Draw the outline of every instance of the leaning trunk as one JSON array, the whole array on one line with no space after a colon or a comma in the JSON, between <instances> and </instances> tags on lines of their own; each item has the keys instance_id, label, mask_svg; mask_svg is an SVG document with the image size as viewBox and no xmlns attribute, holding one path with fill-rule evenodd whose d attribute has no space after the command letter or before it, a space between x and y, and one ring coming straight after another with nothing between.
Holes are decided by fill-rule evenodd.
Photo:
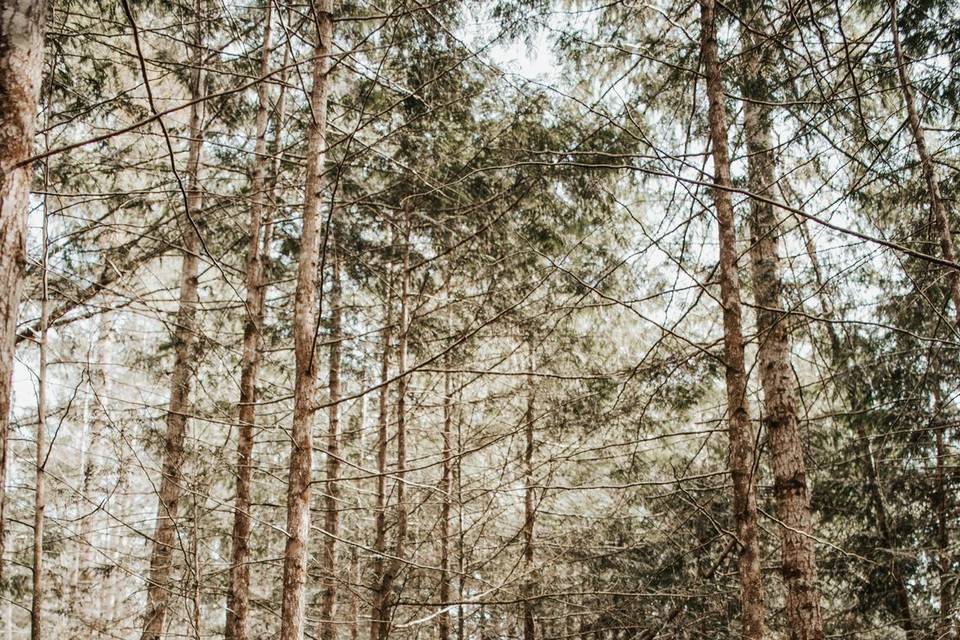
<instances>
[{"instance_id":1,"label":"leaning trunk","mask_svg":"<svg viewBox=\"0 0 960 640\"><path fill-rule=\"evenodd\" d=\"M733 485L733 512L736 535L740 545L739 562L739 575L741 590L742 635L747 640L760 640L764 634L764 606L758 534L754 443L746 394L746 383L735 225L730 190L732 185L728 151L723 82L718 59L716 28L715 0L701 0L701 48L709 107L709 128L713 150L714 176L713 197L719 229L719 274L723 312L725 371L728 427L730 448L730 469Z\"/></svg>"}]
</instances>

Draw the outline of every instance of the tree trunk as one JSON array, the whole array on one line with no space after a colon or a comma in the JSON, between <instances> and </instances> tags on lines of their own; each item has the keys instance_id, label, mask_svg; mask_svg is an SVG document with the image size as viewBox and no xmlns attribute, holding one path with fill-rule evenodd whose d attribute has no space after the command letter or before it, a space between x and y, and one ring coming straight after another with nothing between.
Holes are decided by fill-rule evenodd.
<instances>
[{"instance_id":1,"label":"tree trunk","mask_svg":"<svg viewBox=\"0 0 960 640\"><path fill-rule=\"evenodd\" d=\"M410 267L409 216L405 221L403 262L401 268L400 312L399 322L397 358L398 379L397 384L397 396L396 469L395 473L396 487L396 512L397 516L396 537L392 558L387 562L380 585L380 615L378 621L378 640L387 640L391 625L394 600L392 596L393 585L401 570L408 528L408 518L406 502L406 400L409 378L406 372L409 326L409 291Z\"/></svg>"},{"instance_id":2,"label":"tree trunk","mask_svg":"<svg viewBox=\"0 0 960 640\"><path fill-rule=\"evenodd\" d=\"M739 567L741 594L742 635L747 640L760 640L764 634L764 609L757 518L754 440L746 394L746 374L745 370L735 224L730 189L732 184L728 151L723 82L718 59L716 29L715 0L701 0L701 44L709 111L710 138L713 147L714 179L713 196L719 228L719 274L723 312L724 342L728 426L730 445L730 469L733 485L733 512L737 538L740 544Z\"/></svg>"},{"instance_id":3,"label":"tree trunk","mask_svg":"<svg viewBox=\"0 0 960 640\"><path fill-rule=\"evenodd\" d=\"M284 553L283 588L280 640L302 640L304 631L308 550L310 527L310 504L313 438L312 434L317 370L316 335L318 319L316 306L319 247L318 225L320 210L320 195L326 143L326 133L329 59L332 49L332 0L321 0L316 4L317 38L314 52L313 83L309 101L313 117L310 124L306 155L306 177L304 209L299 253L293 327L295 356L294 406L287 497L287 540Z\"/></svg>"},{"instance_id":4,"label":"tree trunk","mask_svg":"<svg viewBox=\"0 0 960 640\"><path fill-rule=\"evenodd\" d=\"M45 438L47 405L46 401L47 379L49 299L48 280L48 209L45 195L43 206L42 237L42 256L41 327L39 351L39 370L35 462L35 492L33 538L32 587L31 626L31 640L42 640L43 578L43 550L45 495L45 469L47 457ZM44 191L47 192L48 166L44 166Z\"/></svg>"},{"instance_id":5,"label":"tree trunk","mask_svg":"<svg viewBox=\"0 0 960 640\"><path fill-rule=\"evenodd\" d=\"M251 183L250 222L246 279L246 318L244 330L238 410L237 476L232 539L232 552L226 611L225 640L245 640L249 605L249 557L252 457L256 419L257 385L263 336L264 305L266 290L265 273L269 263L269 251L272 238L273 188L267 188L267 136L269 109L268 85L262 81L258 86L257 135L254 152L254 170ZM260 75L268 73L271 44L272 1L267 0L264 10L264 31L261 56ZM282 114L283 89L276 109ZM281 116L278 120L277 135L272 146L277 146Z\"/></svg>"},{"instance_id":6,"label":"tree trunk","mask_svg":"<svg viewBox=\"0 0 960 640\"><path fill-rule=\"evenodd\" d=\"M797 412L798 393L790 359L790 348L786 315L783 311L781 269L778 245L778 223L774 206L768 201L774 199L775 165L772 148L771 95L766 83L766 74L770 70L763 60L766 43L757 42L756 29L744 28L743 34L747 65L744 87L744 121L748 162L748 183L750 192L768 200L752 199L750 205L750 225L752 240L750 250L759 342L758 356L759 374L764 396L763 425L767 431L771 450L775 500L781 525L782 547L782 573L786 588L785 606L790 640L822 640L824 636L821 615L809 492L807 484L804 452Z\"/></svg>"},{"instance_id":7,"label":"tree trunk","mask_svg":"<svg viewBox=\"0 0 960 640\"><path fill-rule=\"evenodd\" d=\"M187 413L189 408L191 389L191 366L195 353L200 239L194 224L201 207L203 195L199 183L199 170L203 136L201 102L190 107L190 139L186 209L179 218L183 246L179 288L179 303L173 340L174 350L174 364L170 379L171 387L166 420L166 428L159 499L151 560L147 583L147 601L141 638L145 640L159 640L163 632L169 593L169 586L180 497ZM192 98L202 98L203 84L199 64L193 76Z\"/></svg>"},{"instance_id":8,"label":"tree trunk","mask_svg":"<svg viewBox=\"0 0 960 640\"><path fill-rule=\"evenodd\" d=\"M324 559L324 579L321 608L321 640L334 640L336 636L335 616L337 599L337 538L339 534L339 513L340 437L341 363L343 334L342 321L341 259L335 222L331 220L330 227L332 262L332 281L330 302L331 314L331 342L329 354L329 420L327 440L326 471L326 489L324 499L325 518Z\"/></svg>"},{"instance_id":9,"label":"tree trunk","mask_svg":"<svg viewBox=\"0 0 960 640\"><path fill-rule=\"evenodd\" d=\"M535 513L533 479L534 432L535 414L535 399L532 376L529 377L528 386L527 404L524 417L525 449L523 462L524 474L524 517L523 534L524 544L523 553L525 569L527 576L524 581L522 610L523 614L523 640L535 640L535 622L533 612L533 584L530 574L533 570L534 554ZM535 366L533 359L531 346L530 370L533 371Z\"/></svg>"},{"instance_id":10,"label":"tree trunk","mask_svg":"<svg viewBox=\"0 0 960 640\"><path fill-rule=\"evenodd\" d=\"M16 166L32 155L36 117L43 66L43 42L46 14L46 0L6 0L0 7L0 289L5 293L0 308L0 582L3 578L3 555L5 535L4 512L7 458L17 323L23 275L27 261L26 248L26 229L31 173L31 166Z\"/></svg>"},{"instance_id":11,"label":"tree trunk","mask_svg":"<svg viewBox=\"0 0 960 640\"><path fill-rule=\"evenodd\" d=\"M450 539L451 489L451 433L453 416L452 391L451 355L449 349L444 355L444 387L442 449L442 471L440 487L441 498L440 531L440 602L443 610L438 619L438 640L450 640L450 617L448 609L451 597L450 568ZM452 335L453 326L451 321L450 294L450 280L447 274L444 289L446 293L447 315L447 332Z\"/></svg>"},{"instance_id":12,"label":"tree trunk","mask_svg":"<svg viewBox=\"0 0 960 640\"><path fill-rule=\"evenodd\" d=\"M370 640L381 640L381 619L385 617L383 610L385 601L383 586L386 573L386 509L387 505L386 486L388 443L389 399L389 372L393 317L392 308L392 277L388 276L382 337L380 384L378 399L379 412L378 417L376 510L374 551L374 583L371 607Z\"/></svg>"}]
</instances>

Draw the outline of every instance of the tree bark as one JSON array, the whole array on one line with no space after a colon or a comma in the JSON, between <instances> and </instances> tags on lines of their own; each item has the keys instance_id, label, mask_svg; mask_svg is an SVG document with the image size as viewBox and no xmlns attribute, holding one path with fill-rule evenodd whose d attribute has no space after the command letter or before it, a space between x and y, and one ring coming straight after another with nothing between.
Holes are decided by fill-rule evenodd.
<instances>
[{"instance_id":1,"label":"tree bark","mask_svg":"<svg viewBox=\"0 0 960 640\"><path fill-rule=\"evenodd\" d=\"M738 568L741 588L742 635L747 640L760 640L764 634L764 608L757 517L754 440L746 394L746 379L735 224L730 190L732 185L728 150L723 81L719 64L716 30L715 0L701 0L701 49L709 108L710 139L713 148L714 178L713 197L719 227L719 274L723 312L725 368L728 428L730 445L730 469L733 485L733 512L737 538L740 545Z\"/></svg>"},{"instance_id":2,"label":"tree bark","mask_svg":"<svg viewBox=\"0 0 960 640\"><path fill-rule=\"evenodd\" d=\"M401 570L408 528L408 516L406 502L406 399L409 382L409 377L406 373L409 327L409 291L410 269L409 215L405 221L403 258L401 269L400 311L398 334L397 361L398 376L397 385L397 395L396 468L395 472L396 490L396 538L394 544L393 557L386 564L380 584L380 614L378 620L378 640L388 640L395 598L392 597L393 585Z\"/></svg>"},{"instance_id":3,"label":"tree bark","mask_svg":"<svg viewBox=\"0 0 960 640\"><path fill-rule=\"evenodd\" d=\"M263 336L264 305L266 292L265 273L270 261L269 252L272 239L273 188L267 188L267 134L269 115L268 85L262 81L257 88L258 102L254 167L251 183L250 221L246 278L246 314L241 363L240 396L238 407L237 477L232 538L232 551L226 611L225 640L246 640L247 621L249 606L249 558L252 458L256 420L257 385ZM272 1L267 0L264 10L264 30L261 56L260 75L268 73L271 45ZM282 114L283 89L276 109ZM278 142L280 121L278 117L277 135L273 147Z\"/></svg>"},{"instance_id":4,"label":"tree bark","mask_svg":"<svg viewBox=\"0 0 960 640\"><path fill-rule=\"evenodd\" d=\"M335 222L330 221L332 282L330 299L331 317L331 340L328 371L329 396L326 468L326 486L324 500L324 580L321 607L321 640L336 640L335 614L337 601L337 538L339 534L339 480L341 464L340 453L340 418L339 403L341 399L341 366L343 331L342 322L341 258L339 253L338 237Z\"/></svg>"},{"instance_id":5,"label":"tree bark","mask_svg":"<svg viewBox=\"0 0 960 640\"><path fill-rule=\"evenodd\" d=\"M46 0L4 0L0 5L0 289L5 293L0 308L0 582L3 577L3 555L5 535L4 514L7 458L17 323L23 275L26 265L26 227L32 167L16 167L32 154L43 63L43 44L47 5Z\"/></svg>"},{"instance_id":6,"label":"tree bark","mask_svg":"<svg viewBox=\"0 0 960 640\"><path fill-rule=\"evenodd\" d=\"M195 354L200 238L194 225L202 204L203 194L198 180L203 137L201 102L190 107L190 141L187 172L188 176L186 208L179 218L180 231L183 245L179 287L179 303L173 339L174 351L174 364L170 379L171 387L167 413L160 489L152 554L147 582L147 599L141 640L159 640L163 632L169 593L169 584L179 508L186 427L192 383L191 365ZM192 83L192 98L197 99L203 95L202 71L197 64ZM198 43L197 52L201 51Z\"/></svg>"},{"instance_id":7,"label":"tree bark","mask_svg":"<svg viewBox=\"0 0 960 640\"><path fill-rule=\"evenodd\" d=\"M46 198L44 198L42 230L42 243L41 328L39 350L39 373L37 410L38 418L36 433L35 468L35 487L33 543L31 627L31 640L42 640L43 577L43 550L45 495L45 470L47 455L45 434L47 405L46 401L47 379L49 298L48 293L48 258L49 254L48 227L48 212ZM44 166L44 187L48 179L48 166Z\"/></svg>"},{"instance_id":8,"label":"tree bark","mask_svg":"<svg viewBox=\"0 0 960 640\"><path fill-rule=\"evenodd\" d=\"M294 406L287 494L287 539L284 554L283 587L280 640L302 640L305 623L306 588L310 514L311 477L313 448L313 424L317 370L316 337L318 320L316 307L319 248L318 228L326 139L329 58L332 51L332 0L321 0L315 4L316 39L313 84L309 101L312 114L307 143L305 197L298 263L293 326L295 358Z\"/></svg>"},{"instance_id":9,"label":"tree bark","mask_svg":"<svg viewBox=\"0 0 960 640\"><path fill-rule=\"evenodd\" d=\"M450 566L450 527L451 505L451 433L453 417L452 390L451 356L449 347L443 358L444 366L444 387L442 449L442 472L440 486L441 499L440 530L440 601L443 611L438 617L438 640L450 640L450 615L448 610L451 597ZM447 309L446 322L448 335L452 335L453 328L450 295L450 279L447 273L444 285Z\"/></svg>"},{"instance_id":10,"label":"tree bark","mask_svg":"<svg viewBox=\"0 0 960 640\"><path fill-rule=\"evenodd\" d=\"M374 553L374 582L371 609L370 640L381 640L381 619L385 617L383 610L385 600L383 585L386 572L386 511L387 505L386 484L388 448L389 394L389 374L393 316L392 287L392 276L388 275L383 326L381 340L382 344L380 382L378 401L377 475Z\"/></svg>"},{"instance_id":11,"label":"tree bark","mask_svg":"<svg viewBox=\"0 0 960 640\"><path fill-rule=\"evenodd\" d=\"M769 66L764 63L764 43L755 35L760 29L744 28L743 35L747 66L744 84L744 121L748 159L748 183L750 193L765 197L766 201L753 198L750 203L751 257L753 287L757 313L759 375L764 397L763 425L767 430L771 450L775 498L781 525L782 551L782 573L786 588L785 604L789 637L793 640L822 640L824 636L821 614L809 490L807 484L804 450L797 412L798 392L790 360L790 348L786 315L783 310L781 268L778 244L778 224L776 212L770 201L774 199L775 165L772 146L771 96L766 80Z\"/></svg>"},{"instance_id":12,"label":"tree bark","mask_svg":"<svg viewBox=\"0 0 960 640\"><path fill-rule=\"evenodd\" d=\"M525 569L528 575L524 581L522 610L523 616L523 640L535 640L535 621L533 613L533 583L529 574L533 571L534 555L535 513L533 479L534 432L535 422L535 398L532 375L528 381L527 403L524 418L525 447L523 460L524 478L524 516L523 535L524 543L523 554ZM531 346L530 371L534 370L535 365L533 361Z\"/></svg>"}]
</instances>

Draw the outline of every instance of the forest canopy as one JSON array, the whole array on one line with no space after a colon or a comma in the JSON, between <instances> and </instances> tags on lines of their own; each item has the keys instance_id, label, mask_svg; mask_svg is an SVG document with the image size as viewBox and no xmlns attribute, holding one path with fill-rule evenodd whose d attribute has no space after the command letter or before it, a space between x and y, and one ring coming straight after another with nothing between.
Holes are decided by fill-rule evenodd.
<instances>
[{"instance_id":1,"label":"forest canopy","mask_svg":"<svg viewBox=\"0 0 960 640\"><path fill-rule=\"evenodd\" d=\"M560 0L247 0L0 0L0 618L5 639L426 640L957 639L960 376L960 259L955 246L960 186L960 5L950 0L657 0L653 2Z\"/></svg>"}]
</instances>

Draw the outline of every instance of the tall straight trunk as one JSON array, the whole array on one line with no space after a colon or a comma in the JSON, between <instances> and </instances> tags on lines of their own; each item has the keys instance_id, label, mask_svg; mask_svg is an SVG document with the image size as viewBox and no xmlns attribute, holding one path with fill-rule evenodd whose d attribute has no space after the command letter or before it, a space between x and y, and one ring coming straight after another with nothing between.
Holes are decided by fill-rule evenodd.
<instances>
[{"instance_id":1,"label":"tall straight trunk","mask_svg":"<svg viewBox=\"0 0 960 640\"><path fill-rule=\"evenodd\" d=\"M45 0L4 0L0 5L0 288L4 293L0 311L0 582L3 577L3 555L5 535L4 513L9 425L16 340L16 329L23 275L27 261L26 248L26 228L32 167L17 165L32 155L37 110L43 66L43 42L47 8Z\"/></svg>"},{"instance_id":2,"label":"tall straight trunk","mask_svg":"<svg viewBox=\"0 0 960 640\"><path fill-rule=\"evenodd\" d=\"M387 504L386 485L388 449L389 397L389 376L393 313L392 290L392 273L388 277L386 294L384 318L381 340L382 344L381 359L380 384L378 401L377 475L375 520L374 561L374 581L371 607L370 640L380 640L381 620L385 615L383 611L385 600L383 585L386 572L386 512Z\"/></svg>"},{"instance_id":3,"label":"tall straight trunk","mask_svg":"<svg viewBox=\"0 0 960 640\"><path fill-rule=\"evenodd\" d=\"M249 605L249 558L252 458L256 420L257 385L263 336L264 305L266 292L265 273L269 263L269 252L272 239L272 214L273 180L267 188L268 159L267 151L267 133L270 107L267 83L261 82L257 88L258 101L254 169L251 182L250 231L247 252L246 279L246 314L241 362L240 395L238 406L237 478L232 537L232 552L226 609L225 640L245 640ZM264 29L260 69L261 77L268 73L271 45L272 1L268 0L264 8ZM276 109L282 114L283 89ZM280 116L278 118L274 148L279 138Z\"/></svg>"},{"instance_id":4,"label":"tall straight trunk","mask_svg":"<svg viewBox=\"0 0 960 640\"><path fill-rule=\"evenodd\" d=\"M533 478L534 431L535 425L535 396L532 375L528 381L527 401L524 419L525 447L523 463L524 473L524 520L523 531L524 547L523 551L525 570L528 574L533 571L534 553L535 516ZM529 576L524 580L522 609L523 615L523 640L535 640L535 622L533 612L533 583ZM534 365L532 354L530 360L530 370L534 371Z\"/></svg>"},{"instance_id":5,"label":"tall straight trunk","mask_svg":"<svg viewBox=\"0 0 960 640\"><path fill-rule=\"evenodd\" d=\"M339 534L339 478L341 465L340 452L340 419L342 342L343 338L342 318L341 260L335 221L330 221L332 282L330 299L331 319L331 340L328 369L329 399L326 468L326 483L324 501L324 578L321 607L321 640L332 640L336 638L335 616L337 599L337 538Z\"/></svg>"},{"instance_id":6,"label":"tall straight trunk","mask_svg":"<svg viewBox=\"0 0 960 640\"><path fill-rule=\"evenodd\" d=\"M190 107L190 141L187 172L188 176L186 208L179 217L179 222L183 247L179 287L179 303L173 339L174 349L174 364L170 379L171 386L167 414L160 488L153 547L147 583L147 599L141 640L159 640L163 632L170 589L170 579L180 498L186 427L186 418L189 408L191 389L191 365L195 353L200 239L194 224L201 207L203 197L199 182L199 172L203 135L201 102ZM198 63L193 77L192 98L197 99L203 96L202 72ZM199 63L201 48L198 41L197 58Z\"/></svg>"},{"instance_id":7,"label":"tall straight trunk","mask_svg":"<svg viewBox=\"0 0 960 640\"><path fill-rule=\"evenodd\" d=\"M701 49L709 108L709 129L713 150L714 176L713 198L719 227L719 274L723 312L725 368L728 428L730 447L730 469L733 485L733 512L737 538L740 544L739 569L741 596L742 635L747 640L760 640L764 634L764 605L758 535L754 440L746 394L747 379L745 369L735 223L730 189L732 185L728 150L723 81L719 64L716 30L715 0L701 0Z\"/></svg>"},{"instance_id":8,"label":"tall straight trunk","mask_svg":"<svg viewBox=\"0 0 960 640\"><path fill-rule=\"evenodd\" d=\"M405 221L404 250L401 272L400 311L398 334L397 363L398 374L397 391L396 469L395 473L396 487L396 538L394 543L393 556L386 564L380 584L380 614L378 620L378 640L385 640L389 637L394 601L392 595L394 582L398 577L401 570L408 528L408 517L406 500L406 398L409 385L409 377L406 373L409 327L409 294L410 264L409 217Z\"/></svg>"},{"instance_id":9,"label":"tall straight trunk","mask_svg":"<svg viewBox=\"0 0 960 640\"><path fill-rule=\"evenodd\" d=\"M743 90L749 191L768 200L752 199L750 204L751 258L753 289L757 312L759 374L764 396L763 426L767 429L771 451L774 488L782 540L782 573L786 589L785 605L790 640L822 640L824 636L821 614L811 510L803 447L797 412L798 392L790 360L790 348L786 315L783 311L781 268L778 244L778 224L776 212L770 201L774 199L775 166L772 145L771 95L765 78L770 69L764 62L764 44L755 34L758 29L744 28L742 32L747 65Z\"/></svg>"},{"instance_id":10,"label":"tall straight trunk","mask_svg":"<svg viewBox=\"0 0 960 640\"><path fill-rule=\"evenodd\" d=\"M48 211L46 197L44 195L42 230L42 251L41 329L40 333L38 399L37 407L38 419L36 432L35 467L35 487L33 543L31 627L31 640L42 640L43 574L43 543L44 529L46 445L45 440L47 403L46 402L47 378L49 301L48 272L49 245L48 240ZM48 191L48 165L44 166L44 192Z\"/></svg>"},{"instance_id":11,"label":"tall straight trunk","mask_svg":"<svg viewBox=\"0 0 960 640\"><path fill-rule=\"evenodd\" d=\"M444 389L443 412L442 453L442 472L440 486L441 499L440 530L440 600L442 611L438 618L438 640L450 640L450 617L448 609L451 597L450 568L450 527L451 505L451 433L453 421L451 355L449 349L444 355ZM448 334L452 334L453 327L451 322L452 312L450 305L450 280L447 274L444 287L446 294L447 313L446 322Z\"/></svg>"},{"instance_id":12,"label":"tall straight trunk","mask_svg":"<svg viewBox=\"0 0 960 640\"><path fill-rule=\"evenodd\" d=\"M305 196L298 262L293 325L295 360L294 405L287 496L287 539L284 555L280 640L302 640L305 623L306 587L310 517L310 505L313 441L312 437L317 369L316 338L318 322L316 305L319 246L318 226L320 214L322 177L326 147L326 137L329 57L332 50L332 0L319 0L315 6L317 32L314 52L313 83L309 102L312 114L307 143Z\"/></svg>"},{"instance_id":13,"label":"tall straight trunk","mask_svg":"<svg viewBox=\"0 0 960 640\"><path fill-rule=\"evenodd\" d=\"M919 157L921 168L927 187L927 194L930 212L938 231L943 258L952 262L956 260L953 243L951 226L941 192L933 158L928 149L923 128L917 111L913 87L909 77L907 65L901 46L898 22L898 13L897 0L890 0L891 20L891 31L901 93L906 107L909 128ZM955 322L960 329L960 271L951 268L948 274L951 298L954 305Z\"/></svg>"},{"instance_id":14,"label":"tall straight trunk","mask_svg":"<svg viewBox=\"0 0 960 640\"><path fill-rule=\"evenodd\" d=\"M856 420L855 427L861 451L862 470L870 504L873 509L880 540L887 556L887 562L894 589L894 593L899 615L898 622L908 638L915 638L916 628L906 580L895 552L897 541L890 519L882 484L878 463L868 434L862 420ZM833 321L835 313L824 294L825 284L812 238L806 228L805 223L801 221L800 228L804 236L806 250L811 263L820 297L821 314L829 320L825 324L830 344L830 357L835 370L845 370L852 364L842 339ZM863 395L856 377L847 374L844 378L843 390L850 405L849 410L855 415L864 412L865 408L860 400Z\"/></svg>"}]
</instances>

